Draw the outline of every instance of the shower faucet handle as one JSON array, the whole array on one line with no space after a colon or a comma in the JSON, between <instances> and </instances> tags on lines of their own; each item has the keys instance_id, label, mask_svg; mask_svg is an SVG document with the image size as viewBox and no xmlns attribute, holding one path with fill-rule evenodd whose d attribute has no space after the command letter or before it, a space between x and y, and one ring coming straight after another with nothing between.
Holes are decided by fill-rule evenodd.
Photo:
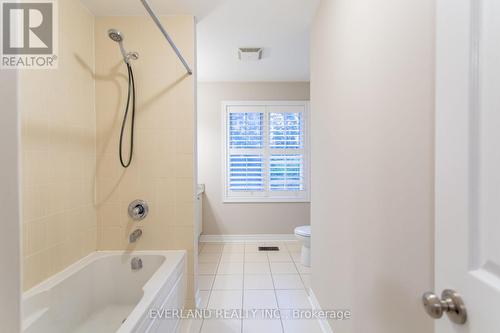
<instances>
[{"instance_id":1,"label":"shower faucet handle","mask_svg":"<svg viewBox=\"0 0 500 333\"><path fill-rule=\"evenodd\" d=\"M148 204L143 200L138 199L131 202L128 207L128 213L129 215L133 220L138 221L143 220L148 215L149 209Z\"/></svg>"}]
</instances>

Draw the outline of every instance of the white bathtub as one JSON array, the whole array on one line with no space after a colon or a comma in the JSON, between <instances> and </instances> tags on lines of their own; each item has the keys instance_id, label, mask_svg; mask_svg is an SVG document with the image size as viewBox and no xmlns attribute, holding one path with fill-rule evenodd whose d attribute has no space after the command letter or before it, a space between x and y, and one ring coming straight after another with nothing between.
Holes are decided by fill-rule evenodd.
<instances>
[{"instance_id":1,"label":"white bathtub","mask_svg":"<svg viewBox=\"0 0 500 333\"><path fill-rule=\"evenodd\" d=\"M170 309L183 307L186 294L186 251L143 251L129 252L107 251L93 253L24 293L23 298L23 333L49 333L90 332L94 333L115 332L125 333L132 332L175 332L179 324L178 320L168 319L152 319L148 310L161 308ZM143 268L139 270L131 270L131 260L135 257L140 257L143 263Z\"/></svg>"}]
</instances>

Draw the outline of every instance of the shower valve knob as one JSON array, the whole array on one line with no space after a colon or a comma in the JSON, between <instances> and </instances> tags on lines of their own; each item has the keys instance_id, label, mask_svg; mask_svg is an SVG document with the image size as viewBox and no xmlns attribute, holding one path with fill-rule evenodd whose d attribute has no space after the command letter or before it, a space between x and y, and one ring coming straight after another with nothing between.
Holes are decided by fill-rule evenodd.
<instances>
[{"instance_id":1,"label":"shower valve knob","mask_svg":"<svg viewBox=\"0 0 500 333\"><path fill-rule=\"evenodd\" d=\"M143 200L137 199L130 203L128 207L128 213L130 217L134 220L139 221L144 219L148 214L149 208L147 203Z\"/></svg>"}]
</instances>

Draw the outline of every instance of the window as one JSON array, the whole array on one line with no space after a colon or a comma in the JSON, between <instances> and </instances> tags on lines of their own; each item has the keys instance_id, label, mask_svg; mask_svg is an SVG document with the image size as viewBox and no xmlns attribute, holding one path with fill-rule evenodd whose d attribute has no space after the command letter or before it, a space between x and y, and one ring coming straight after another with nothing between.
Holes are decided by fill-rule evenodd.
<instances>
[{"instance_id":1,"label":"window","mask_svg":"<svg viewBox=\"0 0 500 333\"><path fill-rule=\"evenodd\" d=\"M259 101L245 102L223 102L224 122L224 189L224 201L229 202L297 202L309 200L309 191L308 162L309 158L307 130L308 102L300 101L272 102Z\"/></svg>"}]
</instances>

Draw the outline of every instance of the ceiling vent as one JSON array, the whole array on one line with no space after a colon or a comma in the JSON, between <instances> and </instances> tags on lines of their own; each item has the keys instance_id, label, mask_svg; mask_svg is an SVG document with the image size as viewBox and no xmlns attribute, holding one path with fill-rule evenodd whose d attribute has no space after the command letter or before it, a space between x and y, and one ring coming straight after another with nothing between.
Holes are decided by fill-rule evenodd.
<instances>
[{"instance_id":1,"label":"ceiling vent","mask_svg":"<svg viewBox=\"0 0 500 333\"><path fill-rule=\"evenodd\" d=\"M262 48L239 48L238 51L238 56L241 61L256 61L261 59L262 57Z\"/></svg>"}]
</instances>

